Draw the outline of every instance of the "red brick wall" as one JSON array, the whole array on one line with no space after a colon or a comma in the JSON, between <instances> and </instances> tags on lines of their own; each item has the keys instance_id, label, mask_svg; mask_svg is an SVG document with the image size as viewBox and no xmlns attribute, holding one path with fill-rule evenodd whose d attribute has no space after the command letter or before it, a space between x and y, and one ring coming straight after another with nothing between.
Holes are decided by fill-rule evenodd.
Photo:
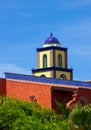
<instances>
[{"instance_id":1,"label":"red brick wall","mask_svg":"<svg viewBox=\"0 0 91 130\"><path fill-rule=\"evenodd\" d=\"M6 80L6 86L7 86L6 88L7 92L7 96L15 96L21 99L28 100L30 100L29 96L32 95L34 95L36 99L40 104L49 108L51 108L51 86L49 85L39 83L29 82L20 81L10 80Z\"/></svg>"},{"instance_id":2,"label":"red brick wall","mask_svg":"<svg viewBox=\"0 0 91 130\"><path fill-rule=\"evenodd\" d=\"M64 101L66 98L66 102L70 101L72 98L72 96L73 92L69 92L56 90L51 92L51 88L53 85L52 86L47 84L30 82L26 81L27 82L22 81L5 79L0 79L0 95L15 96L21 99L28 100L30 100L30 95L34 95L37 101L38 102L42 105L47 107L50 108L54 108L55 106L55 98L58 101ZM85 102L86 103L91 103L91 89L83 88L79 88L77 92L78 95L77 98L79 100L83 99ZM71 88L70 86L69 90Z\"/></svg>"},{"instance_id":3,"label":"red brick wall","mask_svg":"<svg viewBox=\"0 0 91 130\"><path fill-rule=\"evenodd\" d=\"M86 89L82 88L79 88L78 93L77 91L78 95L78 100L82 99L87 103L91 103L91 89L85 88Z\"/></svg>"},{"instance_id":4,"label":"red brick wall","mask_svg":"<svg viewBox=\"0 0 91 130\"><path fill-rule=\"evenodd\" d=\"M6 95L6 79L0 78L0 96Z\"/></svg>"}]
</instances>

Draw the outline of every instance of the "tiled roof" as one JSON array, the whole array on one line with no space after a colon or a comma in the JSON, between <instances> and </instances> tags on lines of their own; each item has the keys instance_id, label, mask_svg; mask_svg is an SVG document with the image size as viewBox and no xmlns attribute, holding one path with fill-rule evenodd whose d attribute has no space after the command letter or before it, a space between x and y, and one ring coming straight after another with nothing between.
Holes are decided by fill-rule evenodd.
<instances>
[{"instance_id":1,"label":"tiled roof","mask_svg":"<svg viewBox=\"0 0 91 130\"><path fill-rule=\"evenodd\" d=\"M44 83L57 84L61 84L73 86L86 87L87 87L91 88L91 83L82 81L67 80L60 79L48 78L39 77L30 75L25 75L21 74L11 73L5 72L4 75L5 73L5 78L8 79L23 80L28 81L32 81Z\"/></svg>"},{"instance_id":2,"label":"tiled roof","mask_svg":"<svg viewBox=\"0 0 91 130\"><path fill-rule=\"evenodd\" d=\"M57 38L53 37L52 33L49 35L51 36L46 39L44 44L49 44L54 43L59 44L59 42Z\"/></svg>"}]
</instances>

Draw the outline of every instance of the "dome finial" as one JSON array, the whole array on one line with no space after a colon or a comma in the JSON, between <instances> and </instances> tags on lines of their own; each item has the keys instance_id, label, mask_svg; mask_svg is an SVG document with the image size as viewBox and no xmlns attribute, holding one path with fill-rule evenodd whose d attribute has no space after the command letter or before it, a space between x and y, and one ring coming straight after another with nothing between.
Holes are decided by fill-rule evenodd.
<instances>
[{"instance_id":1,"label":"dome finial","mask_svg":"<svg viewBox=\"0 0 91 130\"><path fill-rule=\"evenodd\" d=\"M52 38L53 35L51 31L50 35Z\"/></svg>"}]
</instances>

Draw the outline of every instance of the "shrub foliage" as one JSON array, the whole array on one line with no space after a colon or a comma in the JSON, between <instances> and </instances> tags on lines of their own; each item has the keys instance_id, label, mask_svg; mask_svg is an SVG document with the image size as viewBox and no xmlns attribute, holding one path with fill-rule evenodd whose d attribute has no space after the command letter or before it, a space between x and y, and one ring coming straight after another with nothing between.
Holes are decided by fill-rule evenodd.
<instances>
[{"instance_id":1,"label":"shrub foliage","mask_svg":"<svg viewBox=\"0 0 91 130\"><path fill-rule=\"evenodd\" d=\"M0 97L0 130L67 130L66 128L67 126L65 122L61 120L60 116L57 115L54 111L41 106L37 103L32 103L21 100L14 98L4 97Z\"/></svg>"},{"instance_id":2,"label":"shrub foliage","mask_svg":"<svg viewBox=\"0 0 91 130\"><path fill-rule=\"evenodd\" d=\"M35 102L36 103L31 103L26 101L20 100L16 98L2 97L0 97L0 130L91 130L91 105L89 104L82 107L77 105L74 107L72 111L68 112L69 111L64 108L65 104L61 104L57 103L57 105L59 108L59 114L56 114L56 112L52 110L51 110L39 105L39 104Z\"/></svg>"}]
</instances>

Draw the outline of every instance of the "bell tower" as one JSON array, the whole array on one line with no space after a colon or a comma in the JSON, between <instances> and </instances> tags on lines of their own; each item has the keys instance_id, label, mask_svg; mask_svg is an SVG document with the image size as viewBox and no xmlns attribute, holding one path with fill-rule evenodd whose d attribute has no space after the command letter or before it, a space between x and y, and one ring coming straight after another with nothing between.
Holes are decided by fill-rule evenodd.
<instances>
[{"instance_id":1,"label":"bell tower","mask_svg":"<svg viewBox=\"0 0 91 130\"><path fill-rule=\"evenodd\" d=\"M61 47L61 43L59 42L57 38L54 37L52 33L51 32L50 37L47 38L44 43L42 48L37 48L37 57L38 69L32 69L32 74L36 76L47 77L52 78L63 79L68 80L72 80L73 78L73 71L72 69L68 69L67 51L67 48L65 48Z\"/></svg>"}]
</instances>

